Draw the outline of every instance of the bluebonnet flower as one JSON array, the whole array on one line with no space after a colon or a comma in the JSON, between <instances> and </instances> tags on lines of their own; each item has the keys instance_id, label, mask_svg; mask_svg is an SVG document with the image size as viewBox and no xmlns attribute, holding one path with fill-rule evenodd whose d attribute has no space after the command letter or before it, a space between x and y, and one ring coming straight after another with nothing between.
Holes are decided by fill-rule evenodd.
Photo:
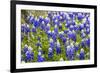
<instances>
[{"instance_id":1,"label":"bluebonnet flower","mask_svg":"<svg viewBox=\"0 0 100 73\"><path fill-rule=\"evenodd\" d=\"M54 15L52 19L53 23L53 24L58 25L59 25L59 22L56 15Z\"/></svg>"},{"instance_id":2,"label":"bluebonnet flower","mask_svg":"<svg viewBox=\"0 0 100 73\"><path fill-rule=\"evenodd\" d=\"M90 46L90 38L86 38L86 44L89 48Z\"/></svg>"},{"instance_id":3,"label":"bluebonnet flower","mask_svg":"<svg viewBox=\"0 0 100 73\"><path fill-rule=\"evenodd\" d=\"M65 18L66 20L66 14L65 16L64 12L59 12L60 17L59 18L60 21L63 22L64 22Z\"/></svg>"},{"instance_id":4,"label":"bluebonnet flower","mask_svg":"<svg viewBox=\"0 0 100 73\"><path fill-rule=\"evenodd\" d=\"M60 21L60 17L59 12L56 16L58 21Z\"/></svg>"},{"instance_id":5,"label":"bluebonnet flower","mask_svg":"<svg viewBox=\"0 0 100 73\"><path fill-rule=\"evenodd\" d=\"M84 49L81 49L79 56L80 61L81 60L84 60L85 58L85 54Z\"/></svg>"},{"instance_id":6,"label":"bluebonnet flower","mask_svg":"<svg viewBox=\"0 0 100 73\"><path fill-rule=\"evenodd\" d=\"M90 28L87 28L86 30L86 34L90 34Z\"/></svg>"},{"instance_id":7,"label":"bluebonnet flower","mask_svg":"<svg viewBox=\"0 0 100 73\"><path fill-rule=\"evenodd\" d=\"M55 34L58 34L58 29L56 24L54 30Z\"/></svg>"},{"instance_id":8,"label":"bluebonnet flower","mask_svg":"<svg viewBox=\"0 0 100 73\"><path fill-rule=\"evenodd\" d=\"M49 11L48 13L48 17L51 18L52 16L52 12Z\"/></svg>"},{"instance_id":9,"label":"bluebonnet flower","mask_svg":"<svg viewBox=\"0 0 100 73\"><path fill-rule=\"evenodd\" d=\"M62 24L60 22L59 27L59 29L62 29Z\"/></svg>"},{"instance_id":10,"label":"bluebonnet flower","mask_svg":"<svg viewBox=\"0 0 100 73\"><path fill-rule=\"evenodd\" d=\"M22 55L21 59L26 62L32 62L30 61L34 60L34 53L32 52L32 48L27 46L26 44L24 48L21 52L23 54L25 54L25 57Z\"/></svg>"},{"instance_id":11,"label":"bluebonnet flower","mask_svg":"<svg viewBox=\"0 0 100 73\"><path fill-rule=\"evenodd\" d=\"M50 20L47 16L44 20L45 24L49 24Z\"/></svg>"},{"instance_id":12,"label":"bluebonnet flower","mask_svg":"<svg viewBox=\"0 0 100 73\"><path fill-rule=\"evenodd\" d=\"M84 24L87 30L87 28L90 28L90 25L88 24Z\"/></svg>"},{"instance_id":13,"label":"bluebonnet flower","mask_svg":"<svg viewBox=\"0 0 100 73\"><path fill-rule=\"evenodd\" d=\"M63 16L64 14L64 12L59 12L59 15Z\"/></svg>"},{"instance_id":14,"label":"bluebonnet flower","mask_svg":"<svg viewBox=\"0 0 100 73\"><path fill-rule=\"evenodd\" d=\"M71 20L67 20L65 26L67 28L69 28L72 23L72 21Z\"/></svg>"},{"instance_id":15,"label":"bluebonnet flower","mask_svg":"<svg viewBox=\"0 0 100 73\"><path fill-rule=\"evenodd\" d=\"M74 28L74 26L72 25L70 25L69 29L72 31Z\"/></svg>"},{"instance_id":16,"label":"bluebonnet flower","mask_svg":"<svg viewBox=\"0 0 100 73\"><path fill-rule=\"evenodd\" d=\"M36 28L39 27L40 23L39 24L39 19L35 18L34 22L33 23L33 24Z\"/></svg>"},{"instance_id":17,"label":"bluebonnet flower","mask_svg":"<svg viewBox=\"0 0 100 73\"><path fill-rule=\"evenodd\" d=\"M64 32L62 31L60 32L59 33L59 37L62 39L64 36Z\"/></svg>"},{"instance_id":18,"label":"bluebonnet flower","mask_svg":"<svg viewBox=\"0 0 100 73\"><path fill-rule=\"evenodd\" d=\"M26 61L32 61L34 58L34 53L29 51L27 51L26 54Z\"/></svg>"},{"instance_id":19,"label":"bluebonnet flower","mask_svg":"<svg viewBox=\"0 0 100 73\"><path fill-rule=\"evenodd\" d=\"M33 24L32 32L36 32L36 29Z\"/></svg>"},{"instance_id":20,"label":"bluebonnet flower","mask_svg":"<svg viewBox=\"0 0 100 73\"><path fill-rule=\"evenodd\" d=\"M52 38L55 42L57 37L57 36L55 32L53 30L52 33Z\"/></svg>"},{"instance_id":21,"label":"bluebonnet flower","mask_svg":"<svg viewBox=\"0 0 100 73\"><path fill-rule=\"evenodd\" d=\"M78 25L74 25L74 30L77 32L79 30L79 26Z\"/></svg>"},{"instance_id":22,"label":"bluebonnet flower","mask_svg":"<svg viewBox=\"0 0 100 73\"><path fill-rule=\"evenodd\" d=\"M85 44L85 39L86 38L82 39L81 43L80 43L82 47L83 47L87 46Z\"/></svg>"},{"instance_id":23,"label":"bluebonnet flower","mask_svg":"<svg viewBox=\"0 0 100 73\"><path fill-rule=\"evenodd\" d=\"M84 29L84 24L82 24L79 26L80 30Z\"/></svg>"},{"instance_id":24,"label":"bluebonnet flower","mask_svg":"<svg viewBox=\"0 0 100 73\"><path fill-rule=\"evenodd\" d=\"M24 49L23 50L23 51L25 54L28 50L28 45L25 45Z\"/></svg>"},{"instance_id":25,"label":"bluebonnet flower","mask_svg":"<svg viewBox=\"0 0 100 73\"><path fill-rule=\"evenodd\" d=\"M68 34L68 38L71 39L76 42L76 34L74 30L73 31L69 31Z\"/></svg>"},{"instance_id":26,"label":"bluebonnet flower","mask_svg":"<svg viewBox=\"0 0 100 73\"><path fill-rule=\"evenodd\" d=\"M60 54L61 52L60 42L57 40L56 51L57 54Z\"/></svg>"},{"instance_id":27,"label":"bluebonnet flower","mask_svg":"<svg viewBox=\"0 0 100 73\"><path fill-rule=\"evenodd\" d=\"M45 30L45 22L43 20L40 26L40 29Z\"/></svg>"},{"instance_id":28,"label":"bluebonnet flower","mask_svg":"<svg viewBox=\"0 0 100 73\"><path fill-rule=\"evenodd\" d=\"M51 37L49 43L50 41L50 46L53 50L55 46L55 44L52 38Z\"/></svg>"},{"instance_id":29,"label":"bluebonnet flower","mask_svg":"<svg viewBox=\"0 0 100 73\"><path fill-rule=\"evenodd\" d=\"M53 50L54 49L50 48L48 50L48 57L51 58L53 57Z\"/></svg>"},{"instance_id":30,"label":"bluebonnet flower","mask_svg":"<svg viewBox=\"0 0 100 73\"><path fill-rule=\"evenodd\" d=\"M85 22L86 24L90 24L90 14L87 14L85 17Z\"/></svg>"},{"instance_id":31,"label":"bluebonnet flower","mask_svg":"<svg viewBox=\"0 0 100 73\"><path fill-rule=\"evenodd\" d=\"M76 52L77 51L79 50L79 46L80 47L78 42L76 42L74 46Z\"/></svg>"},{"instance_id":32,"label":"bluebonnet flower","mask_svg":"<svg viewBox=\"0 0 100 73\"><path fill-rule=\"evenodd\" d=\"M63 37L62 39L63 43L66 43L66 39L67 41L66 37Z\"/></svg>"},{"instance_id":33,"label":"bluebonnet flower","mask_svg":"<svg viewBox=\"0 0 100 73\"><path fill-rule=\"evenodd\" d=\"M43 19L43 17L41 16L39 16L39 22L42 23Z\"/></svg>"},{"instance_id":34,"label":"bluebonnet flower","mask_svg":"<svg viewBox=\"0 0 100 73\"><path fill-rule=\"evenodd\" d=\"M28 19L30 24L32 24L34 21L35 20L33 16L30 16L29 19Z\"/></svg>"},{"instance_id":35,"label":"bluebonnet flower","mask_svg":"<svg viewBox=\"0 0 100 73\"><path fill-rule=\"evenodd\" d=\"M24 26L26 27L25 28L24 32L27 34L30 32L30 28L28 24Z\"/></svg>"},{"instance_id":36,"label":"bluebonnet flower","mask_svg":"<svg viewBox=\"0 0 100 73\"><path fill-rule=\"evenodd\" d=\"M74 60L75 52L74 54L74 49L70 47L72 46L67 46L66 51L66 56L68 59L69 60Z\"/></svg>"},{"instance_id":37,"label":"bluebonnet flower","mask_svg":"<svg viewBox=\"0 0 100 73\"><path fill-rule=\"evenodd\" d=\"M84 38L86 37L86 34L85 33L81 33L81 37Z\"/></svg>"},{"instance_id":38,"label":"bluebonnet flower","mask_svg":"<svg viewBox=\"0 0 100 73\"><path fill-rule=\"evenodd\" d=\"M71 19L73 19L75 18L75 15L71 12L69 13L68 14Z\"/></svg>"},{"instance_id":39,"label":"bluebonnet flower","mask_svg":"<svg viewBox=\"0 0 100 73\"><path fill-rule=\"evenodd\" d=\"M78 13L77 17L79 21L80 20L81 20L85 17L83 13Z\"/></svg>"},{"instance_id":40,"label":"bluebonnet flower","mask_svg":"<svg viewBox=\"0 0 100 73\"><path fill-rule=\"evenodd\" d=\"M46 32L50 30L50 24L47 24L47 26L45 26L45 30Z\"/></svg>"},{"instance_id":41,"label":"bluebonnet flower","mask_svg":"<svg viewBox=\"0 0 100 73\"><path fill-rule=\"evenodd\" d=\"M44 62L45 60L44 56L42 56L42 54L39 50L37 58L38 63L39 62Z\"/></svg>"},{"instance_id":42,"label":"bluebonnet flower","mask_svg":"<svg viewBox=\"0 0 100 73\"><path fill-rule=\"evenodd\" d=\"M64 30L64 32L66 35L69 31L70 30Z\"/></svg>"},{"instance_id":43,"label":"bluebonnet flower","mask_svg":"<svg viewBox=\"0 0 100 73\"><path fill-rule=\"evenodd\" d=\"M50 38L52 35L52 33L50 29L49 31L47 31L48 38Z\"/></svg>"}]
</instances>

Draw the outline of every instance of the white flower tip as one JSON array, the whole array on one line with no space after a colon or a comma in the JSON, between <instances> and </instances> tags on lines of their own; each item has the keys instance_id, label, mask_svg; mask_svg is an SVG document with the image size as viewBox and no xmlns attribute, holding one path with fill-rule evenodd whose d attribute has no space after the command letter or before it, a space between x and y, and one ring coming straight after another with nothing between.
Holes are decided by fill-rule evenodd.
<instances>
[{"instance_id":1,"label":"white flower tip","mask_svg":"<svg viewBox=\"0 0 100 73\"><path fill-rule=\"evenodd\" d=\"M70 49L70 46L67 46L67 49Z\"/></svg>"},{"instance_id":2,"label":"white flower tip","mask_svg":"<svg viewBox=\"0 0 100 73\"><path fill-rule=\"evenodd\" d=\"M63 30L62 32L61 30L61 34L64 34Z\"/></svg>"},{"instance_id":3,"label":"white flower tip","mask_svg":"<svg viewBox=\"0 0 100 73\"><path fill-rule=\"evenodd\" d=\"M27 43L26 45L25 43L25 47L28 47Z\"/></svg>"},{"instance_id":4,"label":"white flower tip","mask_svg":"<svg viewBox=\"0 0 100 73\"><path fill-rule=\"evenodd\" d=\"M29 27L29 25L27 24L28 29Z\"/></svg>"},{"instance_id":5,"label":"white flower tip","mask_svg":"<svg viewBox=\"0 0 100 73\"><path fill-rule=\"evenodd\" d=\"M43 24L46 22L42 21L42 25Z\"/></svg>"},{"instance_id":6,"label":"white flower tip","mask_svg":"<svg viewBox=\"0 0 100 73\"><path fill-rule=\"evenodd\" d=\"M52 48L49 48L49 51L52 51Z\"/></svg>"},{"instance_id":7,"label":"white flower tip","mask_svg":"<svg viewBox=\"0 0 100 73\"><path fill-rule=\"evenodd\" d=\"M55 28L57 28L57 25L55 25Z\"/></svg>"},{"instance_id":8,"label":"white flower tip","mask_svg":"<svg viewBox=\"0 0 100 73\"><path fill-rule=\"evenodd\" d=\"M39 51L38 54L39 55L43 54Z\"/></svg>"},{"instance_id":9,"label":"white flower tip","mask_svg":"<svg viewBox=\"0 0 100 73\"><path fill-rule=\"evenodd\" d=\"M50 27L50 24L47 24L48 27Z\"/></svg>"},{"instance_id":10,"label":"white flower tip","mask_svg":"<svg viewBox=\"0 0 100 73\"><path fill-rule=\"evenodd\" d=\"M85 49L81 48L81 52L84 52L84 50Z\"/></svg>"},{"instance_id":11,"label":"white flower tip","mask_svg":"<svg viewBox=\"0 0 100 73\"><path fill-rule=\"evenodd\" d=\"M50 38L50 42L53 42L53 40L54 39Z\"/></svg>"}]
</instances>

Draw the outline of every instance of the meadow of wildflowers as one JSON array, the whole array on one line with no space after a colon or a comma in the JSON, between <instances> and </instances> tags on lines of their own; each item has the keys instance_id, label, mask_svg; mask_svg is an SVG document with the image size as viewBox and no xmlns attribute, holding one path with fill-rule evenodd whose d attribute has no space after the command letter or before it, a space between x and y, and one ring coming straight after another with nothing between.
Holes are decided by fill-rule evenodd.
<instances>
[{"instance_id":1,"label":"meadow of wildflowers","mask_svg":"<svg viewBox=\"0 0 100 73\"><path fill-rule=\"evenodd\" d=\"M80 12L72 12L54 11L48 11L30 10L21 10L21 62L27 63L32 62L39 62L62 61L67 61L82 60L86 60L90 59L90 13Z\"/></svg>"}]
</instances>

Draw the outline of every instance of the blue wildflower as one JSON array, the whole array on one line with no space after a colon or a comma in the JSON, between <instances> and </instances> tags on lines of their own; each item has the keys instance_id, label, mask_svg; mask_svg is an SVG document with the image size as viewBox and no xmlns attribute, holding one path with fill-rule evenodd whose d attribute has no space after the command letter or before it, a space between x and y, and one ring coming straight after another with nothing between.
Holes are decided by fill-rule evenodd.
<instances>
[{"instance_id":1,"label":"blue wildflower","mask_svg":"<svg viewBox=\"0 0 100 73\"><path fill-rule=\"evenodd\" d=\"M90 46L90 38L87 38L86 40L86 44L89 48Z\"/></svg>"},{"instance_id":2,"label":"blue wildflower","mask_svg":"<svg viewBox=\"0 0 100 73\"><path fill-rule=\"evenodd\" d=\"M26 44L23 50L23 51L25 54L28 50L28 46Z\"/></svg>"},{"instance_id":3,"label":"blue wildflower","mask_svg":"<svg viewBox=\"0 0 100 73\"><path fill-rule=\"evenodd\" d=\"M40 29L43 30L45 30L45 22L43 20L40 26Z\"/></svg>"},{"instance_id":4,"label":"blue wildflower","mask_svg":"<svg viewBox=\"0 0 100 73\"><path fill-rule=\"evenodd\" d=\"M36 32L36 29L33 24L32 32Z\"/></svg>"},{"instance_id":5,"label":"blue wildflower","mask_svg":"<svg viewBox=\"0 0 100 73\"><path fill-rule=\"evenodd\" d=\"M70 25L69 29L72 31L74 28L74 26L72 25Z\"/></svg>"},{"instance_id":6,"label":"blue wildflower","mask_svg":"<svg viewBox=\"0 0 100 73\"><path fill-rule=\"evenodd\" d=\"M82 39L81 43L80 43L82 47L83 47L87 46L85 44L85 39Z\"/></svg>"},{"instance_id":7,"label":"blue wildflower","mask_svg":"<svg viewBox=\"0 0 100 73\"><path fill-rule=\"evenodd\" d=\"M55 45L53 40L54 39L50 38L50 46L53 50L55 46Z\"/></svg>"},{"instance_id":8,"label":"blue wildflower","mask_svg":"<svg viewBox=\"0 0 100 73\"><path fill-rule=\"evenodd\" d=\"M74 30L73 31L69 31L68 34L68 38L71 39L76 42L76 34Z\"/></svg>"},{"instance_id":9,"label":"blue wildflower","mask_svg":"<svg viewBox=\"0 0 100 73\"><path fill-rule=\"evenodd\" d=\"M78 13L77 18L79 19L77 20L82 20L84 18L84 14L82 13Z\"/></svg>"},{"instance_id":10,"label":"blue wildflower","mask_svg":"<svg viewBox=\"0 0 100 73\"><path fill-rule=\"evenodd\" d=\"M47 26L45 26L45 30L46 32L50 30L50 24L47 24Z\"/></svg>"},{"instance_id":11,"label":"blue wildflower","mask_svg":"<svg viewBox=\"0 0 100 73\"><path fill-rule=\"evenodd\" d=\"M44 20L45 24L49 24L50 20L47 16Z\"/></svg>"},{"instance_id":12,"label":"blue wildflower","mask_svg":"<svg viewBox=\"0 0 100 73\"><path fill-rule=\"evenodd\" d=\"M57 37L55 32L53 30L52 32L52 38L55 42L56 40Z\"/></svg>"},{"instance_id":13,"label":"blue wildflower","mask_svg":"<svg viewBox=\"0 0 100 73\"><path fill-rule=\"evenodd\" d=\"M59 29L62 29L62 24L60 22L59 27Z\"/></svg>"},{"instance_id":14,"label":"blue wildflower","mask_svg":"<svg viewBox=\"0 0 100 73\"><path fill-rule=\"evenodd\" d=\"M66 56L68 59L69 60L74 60L74 56L75 56L74 50L71 46L67 46L66 51Z\"/></svg>"},{"instance_id":15,"label":"blue wildflower","mask_svg":"<svg viewBox=\"0 0 100 73\"><path fill-rule=\"evenodd\" d=\"M42 54L39 50L37 58L38 63L39 62L44 62L45 60L44 56L42 56Z\"/></svg>"},{"instance_id":16,"label":"blue wildflower","mask_svg":"<svg viewBox=\"0 0 100 73\"><path fill-rule=\"evenodd\" d=\"M29 19L28 19L30 24L32 24L34 21L35 20L33 16L30 16Z\"/></svg>"},{"instance_id":17,"label":"blue wildflower","mask_svg":"<svg viewBox=\"0 0 100 73\"><path fill-rule=\"evenodd\" d=\"M36 28L39 26L39 23L36 19L33 23Z\"/></svg>"},{"instance_id":18,"label":"blue wildflower","mask_svg":"<svg viewBox=\"0 0 100 73\"><path fill-rule=\"evenodd\" d=\"M84 29L84 24L81 24L79 27L80 30Z\"/></svg>"},{"instance_id":19,"label":"blue wildflower","mask_svg":"<svg viewBox=\"0 0 100 73\"><path fill-rule=\"evenodd\" d=\"M58 34L58 29L56 24L54 30L55 34Z\"/></svg>"},{"instance_id":20,"label":"blue wildflower","mask_svg":"<svg viewBox=\"0 0 100 73\"><path fill-rule=\"evenodd\" d=\"M86 34L90 34L90 28L87 28L86 30Z\"/></svg>"},{"instance_id":21,"label":"blue wildflower","mask_svg":"<svg viewBox=\"0 0 100 73\"><path fill-rule=\"evenodd\" d=\"M29 51L28 51L25 53L26 57L26 61L30 61L34 59L34 53Z\"/></svg>"},{"instance_id":22,"label":"blue wildflower","mask_svg":"<svg viewBox=\"0 0 100 73\"><path fill-rule=\"evenodd\" d=\"M67 37L63 37L62 39L63 43L65 43L67 39L65 38Z\"/></svg>"},{"instance_id":23,"label":"blue wildflower","mask_svg":"<svg viewBox=\"0 0 100 73\"><path fill-rule=\"evenodd\" d=\"M30 31L30 28L28 24L25 26L25 30L24 30L27 35Z\"/></svg>"},{"instance_id":24,"label":"blue wildflower","mask_svg":"<svg viewBox=\"0 0 100 73\"><path fill-rule=\"evenodd\" d=\"M43 17L41 16L39 16L39 22L42 23L43 19Z\"/></svg>"},{"instance_id":25,"label":"blue wildflower","mask_svg":"<svg viewBox=\"0 0 100 73\"><path fill-rule=\"evenodd\" d=\"M51 58L53 57L53 50L54 49L50 48L48 50L48 57Z\"/></svg>"},{"instance_id":26,"label":"blue wildflower","mask_svg":"<svg viewBox=\"0 0 100 73\"><path fill-rule=\"evenodd\" d=\"M76 52L77 51L79 50L79 43L76 42L74 47Z\"/></svg>"},{"instance_id":27,"label":"blue wildflower","mask_svg":"<svg viewBox=\"0 0 100 73\"><path fill-rule=\"evenodd\" d=\"M52 35L52 33L50 29L49 31L47 31L48 38L50 38Z\"/></svg>"},{"instance_id":28,"label":"blue wildflower","mask_svg":"<svg viewBox=\"0 0 100 73\"><path fill-rule=\"evenodd\" d=\"M56 51L57 54L60 54L61 53L61 49L59 41L57 39Z\"/></svg>"},{"instance_id":29,"label":"blue wildflower","mask_svg":"<svg viewBox=\"0 0 100 73\"><path fill-rule=\"evenodd\" d=\"M86 37L86 34L85 33L81 33L81 37L84 38Z\"/></svg>"},{"instance_id":30,"label":"blue wildflower","mask_svg":"<svg viewBox=\"0 0 100 73\"><path fill-rule=\"evenodd\" d=\"M85 54L84 49L81 49L79 56L80 61L81 60L84 60L85 58Z\"/></svg>"},{"instance_id":31,"label":"blue wildflower","mask_svg":"<svg viewBox=\"0 0 100 73\"><path fill-rule=\"evenodd\" d=\"M62 39L64 36L64 32L62 31L60 32L59 33L59 37Z\"/></svg>"}]
</instances>

